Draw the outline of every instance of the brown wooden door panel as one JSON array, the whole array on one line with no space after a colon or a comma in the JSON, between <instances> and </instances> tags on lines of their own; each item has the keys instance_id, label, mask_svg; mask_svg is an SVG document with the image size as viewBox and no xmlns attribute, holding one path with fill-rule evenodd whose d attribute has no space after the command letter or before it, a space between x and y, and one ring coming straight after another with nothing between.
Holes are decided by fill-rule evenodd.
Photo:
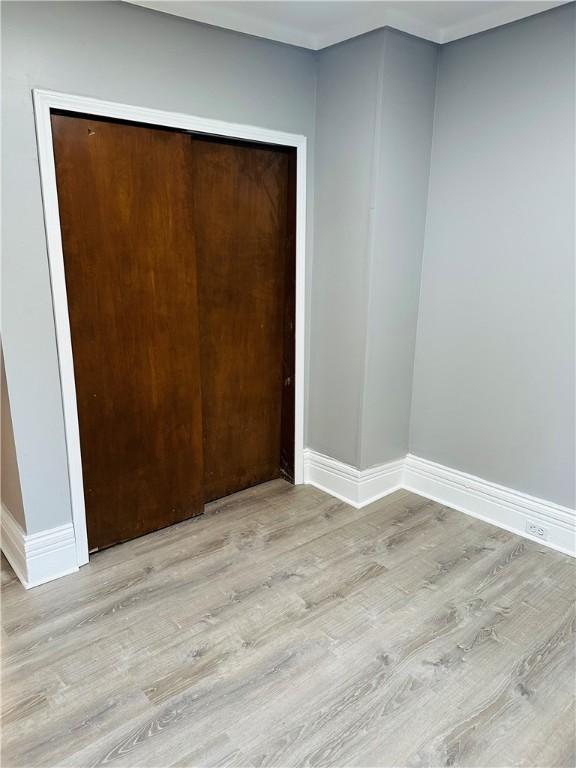
<instances>
[{"instance_id":1,"label":"brown wooden door panel","mask_svg":"<svg viewBox=\"0 0 576 768\"><path fill-rule=\"evenodd\" d=\"M101 548L177 522L201 512L204 502L280 476L293 477L294 389L295 229L295 152L286 148L263 146L90 117L59 114L52 117L58 191L77 394L89 547Z\"/></svg>"},{"instance_id":2,"label":"brown wooden door panel","mask_svg":"<svg viewBox=\"0 0 576 768\"><path fill-rule=\"evenodd\" d=\"M290 237L289 195L294 192L288 180L294 155L286 149L195 136L192 140L195 236L198 273L203 415L205 499L210 500L280 476L283 412L284 364L284 344L294 345L293 324L286 329L285 324L292 311L285 291L295 289L286 276L287 266L292 261L293 241ZM290 420L288 400L284 405L284 420Z\"/></svg>"},{"instance_id":3,"label":"brown wooden door panel","mask_svg":"<svg viewBox=\"0 0 576 768\"><path fill-rule=\"evenodd\" d=\"M203 511L203 457L196 272L189 159L190 137L182 133L89 118L53 115L52 126L77 396L89 544L90 548L102 547L152 531Z\"/></svg>"}]
</instances>

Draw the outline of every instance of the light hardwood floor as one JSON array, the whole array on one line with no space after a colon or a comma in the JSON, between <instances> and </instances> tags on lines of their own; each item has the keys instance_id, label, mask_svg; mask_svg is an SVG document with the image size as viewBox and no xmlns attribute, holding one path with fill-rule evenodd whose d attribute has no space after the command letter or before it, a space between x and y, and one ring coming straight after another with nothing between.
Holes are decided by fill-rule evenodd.
<instances>
[{"instance_id":1,"label":"light hardwood floor","mask_svg":"<svg viewBox=\"0 0 576 768\"><path fill-rule=\"evenodd\" d=\"M359 511L313 488L275 481L209 505L206 515L97 554L79 573L26 592L3 561L3 766L253 766L539 766L575 766L574 683L574 562L569 558L402 490Z\"/></svg>"}]
</instances>

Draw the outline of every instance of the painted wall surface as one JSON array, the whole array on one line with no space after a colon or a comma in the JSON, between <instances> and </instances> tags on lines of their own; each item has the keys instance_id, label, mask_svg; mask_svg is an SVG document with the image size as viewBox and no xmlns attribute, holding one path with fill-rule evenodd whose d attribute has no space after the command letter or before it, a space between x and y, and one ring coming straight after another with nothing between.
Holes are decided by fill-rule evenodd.
<instances>
[{"instance_id":1,"label":"painted wall surface","mask_svg":"<svg viewBox=\"0 0 576 768\"><path fill-rule=\"evenodd\" d=\"M414 454L551 501L572 507L574 502L574 180L575 8L573 4L442 47L440 52L430 189L417 342L410 447Z\"/></svg>"},{"instance_id":2,"label":"painted wall surface","mask_svg":"<svg viewBox=\"0 0 576 768\"><path fill-rule=\"evenodd\" d=\"M315 189L314 298L311 309L311 341L308 428L308 445L316 450L358 467L359 458L364 356L366 340L366 296L372 172L379 68L384 42L382 31L377 31L321 51L318 58Z\"/></svg>"},{"instance_id":3,"label":"painted wall surface","mask_svg":"<svg viewBox=\"0 0 576 768\"><path fill-rule=\"evenodd\" d=\"M362 436L361 469L404 457L407 453L421 268L423 251L434 111L434 101L438 45L387 28L384 33L379 121L374 150L374 200L371 208L373 223L370 257L367 304L368 310Z\"/></svg>"},{"instance_id":4,"label":"painted wall surface","mask_svg":"<svg viewBox=\"0 0 576 768\"><path fill-rule=\"evenodd\" d=\"M408 448L409 416L433 119L437 46L390 29L382 29L320 52L318 57L314 299L312 319L309 425L309 445L322 453L360 468L404 457Z\"/></svg>"},{"instance_id":5,"label":"painted wall surface","mask_svg":"<svg viewBox=\"0 0 576 768\"><path fill-rule=\"evenodd\" d=\"M3 355L1 355L1 411L0 415L1 467L1 498L2 504L12 515L25 531L26 525L20 483L19 472L17 463L8 389L7 388Z\"/></svg>"},{"instance_id":6,"label":"painted wall surface","mask_svg":"<svg viewBox=\"0 0 576 768\"><path fill-rule=\"evenodd\" d=\"M313 145L315 102L315 56L311 52L202 25L121 3L76 2L2 3L3 69L3 184L8 193L3 196L3 341L27 525L30 533L68 522L71 515L64 431L31 94L31 88L38 87L254 125L306 135ZM309 187L312 200L313 177L310 171Z\"/></svg>"},{"instance_id":7,"label":"painted wall surface","mask_svg":"<svg viewBox=\"0 0 576 768\"><path fill-rule=\"evenodd\" d=\"M574 4L440 48L392 30L378 30L316 54L115 2L3 3L3 183L10 193L3 196L3 342L23 500L29 534L68 522L71 515L62 410L32 107L31 88L38 87L305 134L309 138L308 295L309 340L307 446L361 469L404 456L408 443L412 453L562 504L573 503L574 366L566 351L573 348ZM413 354L421 273L422 277L415 361ZM424 263L420 271L425 221Z\"/></svg>"}]
</instances>

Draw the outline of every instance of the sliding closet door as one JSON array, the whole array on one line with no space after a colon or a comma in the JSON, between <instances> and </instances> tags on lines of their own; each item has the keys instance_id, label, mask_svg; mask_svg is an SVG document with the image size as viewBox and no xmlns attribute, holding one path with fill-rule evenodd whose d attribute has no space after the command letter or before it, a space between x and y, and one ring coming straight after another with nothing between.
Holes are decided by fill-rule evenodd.
<instances>
[{"instance_id":1,"label":"sliding closet door","mask_svg":"<svg viewBox=\"0 0 576 768\"><path fill-rule=\"evenodd\" d=\"M99 548L152 531L200 513L203 507L203 460L196 265L195 259L189 134L90 118L53 115L52 125L79 419L89 544L90 548Z\"/></svg>"},{"instance_id":2,"label":"sliding closet door","mask_svg":"<svg viewBox=\"0 0 576 768\"><path fill-rule=\"evenodd\" d=\"M289 149L195 136L191 138L201 355L205 481L205 500L211 500L271 479L293 474L294 259L294 153Z\"/></svg>"}]
</instances>

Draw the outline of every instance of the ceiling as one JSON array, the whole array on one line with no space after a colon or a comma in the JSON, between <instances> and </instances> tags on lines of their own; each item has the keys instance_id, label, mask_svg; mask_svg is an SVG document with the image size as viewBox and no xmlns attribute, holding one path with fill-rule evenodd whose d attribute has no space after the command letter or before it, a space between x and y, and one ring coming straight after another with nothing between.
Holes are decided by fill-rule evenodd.
<instances>
[{"instance_id":1,"label":"ceiling","mask_svg":"<svg viewBox=\"0 0 576 768\"><path fill-rule=\"evenodd\" d=\"M436 2L432 0L424 1L352 0L279 0L272 2L265 0L207 0L124 0L137 5L204 23L307 48L317 50L381 27L389 26L441 44L480 32L564 4L569 0L546 2L453 0Z\"/></svg>"}]
</instances>

